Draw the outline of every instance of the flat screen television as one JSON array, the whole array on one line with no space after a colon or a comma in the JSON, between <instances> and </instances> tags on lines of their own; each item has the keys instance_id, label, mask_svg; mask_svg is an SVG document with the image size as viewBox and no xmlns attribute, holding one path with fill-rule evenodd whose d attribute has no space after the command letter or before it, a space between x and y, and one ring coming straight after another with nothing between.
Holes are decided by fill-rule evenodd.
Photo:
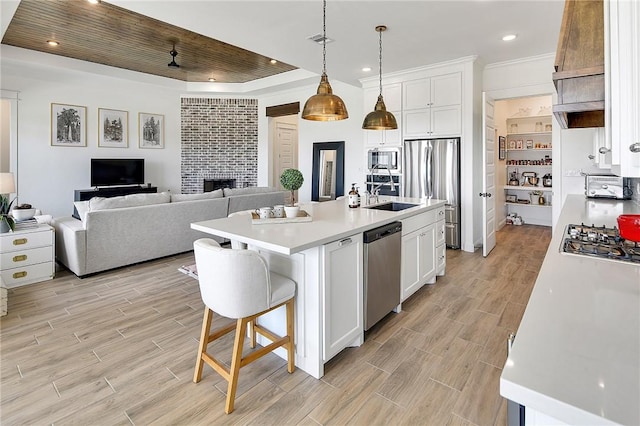
<instances>
[{"instance_id":1,"label":"flat screen television","mask_svg":"<svg viewBox=\"0 0 640 426\"><path fill-rule=\"evenodd\" d=\"M145 180L144 167L144 159L97 159L91 159L91 187L126 185L143 184Z\"/></svg>"}]
</instances>

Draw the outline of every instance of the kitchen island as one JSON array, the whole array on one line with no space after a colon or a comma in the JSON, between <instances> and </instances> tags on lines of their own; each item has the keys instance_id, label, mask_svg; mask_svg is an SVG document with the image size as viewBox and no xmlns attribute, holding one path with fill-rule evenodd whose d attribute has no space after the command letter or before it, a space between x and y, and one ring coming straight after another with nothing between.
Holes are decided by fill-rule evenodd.
<instances>
[{"instance_id":1,"label":"kitchen island","mask_svg":"<svg viewBox=\"0 0 640 426\"><path fill-rule=\"evenodd\" d=\"M365 207L349 208L346 199L319 203L301 204L301 208L312 216L312 222L293 223L253 224L250 215L242 215L190 224L193 229L247 244L249 248L260 252L267 260L271 270L291 278L297 283L295 319L296 366L318 379L324 375L324 364L344 348L362 344L364 340L363 305L363 232L396 221L402 221L407 229L435 229L435 223L442 223L442 238L444 242L444 201L396 197L381 197L377 205L393 201L416 205L401 211L379 210ZM284 309L279 309L260 318L260 322L278 334L284 331ZM436 262L435 239L423 257L429 256L433 265L442 265L437 269L438 275L444 275L444 255L441 263ZM435 281L436 271L434 266L433 273L418 282L422 284ZM284 351L275 351L281 356L285 357Z\"/></svg>"},{"instance_id":2,"label":"kitchen island","mask_svg":"<svg viewBox=\"0 0 640 426\"><path fill-rule=\"evenodd\" d=\"M562 253L560 249L567 224L580 224L612 227L617 226L616 219L619 214L640 213L640 206L633 201L587 199L579 195L569 195L566 200L556 228L500 379L500 392L503 397L525 406L526 425L547 424L600 425L609 424L639 425L640 418L640 264Z\"/></svg>"}]
</instances>

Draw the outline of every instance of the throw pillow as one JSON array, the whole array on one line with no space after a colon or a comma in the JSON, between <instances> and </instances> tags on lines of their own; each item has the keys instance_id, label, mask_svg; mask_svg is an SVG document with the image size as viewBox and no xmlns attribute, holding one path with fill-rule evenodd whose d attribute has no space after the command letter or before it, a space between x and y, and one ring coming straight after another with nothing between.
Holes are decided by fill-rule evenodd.
<instances>
[{"instance_id":1,"label":"throw pillow","mask_svg":"<svg viewBox=\"0 0 640 426\"><path fill-rule=\"evenodd\" d=\"M89 205L89 201L75 201L74 205L82 222L86 222L86 215L87 213L90 209Z\"/></svg>"},{"instance_id":2,"label":"throw pillow","mask_svg":"<svg viewBox=\"0 0 640 426\"><path fill-rule=\"evenodd\" d=\"M171 194L171 202L191 201L196 200L208 199L223 198L223 190L219 189L214 191L202 193L190 194Z\"/></svg>"}]
</instances>

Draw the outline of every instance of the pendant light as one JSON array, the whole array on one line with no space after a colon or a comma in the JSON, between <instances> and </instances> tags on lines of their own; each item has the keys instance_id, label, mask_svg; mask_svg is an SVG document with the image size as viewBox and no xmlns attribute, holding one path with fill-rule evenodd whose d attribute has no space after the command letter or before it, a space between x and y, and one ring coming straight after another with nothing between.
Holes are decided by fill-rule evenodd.
<instances>
[{"instance_id":1,"label":"pendant light","mask_svg":"<svg viewBox=\"0 0 640 426\"><path fill-rule=\"evenodd\" d=\"M397 129L397 121L393 114L387 111L384 102L382 92L382 34L388 27L381 25L376 27L375 29L379 34L379 85L380 91L374 110L366 116L363 122L362 128L368 130L388 130Z\"/></svg>"},{"instance_id":2,"label":"pendant light","mask_svg":"<svg viewBox=\"0 0 640 426\"><path fill-rule=\"evenodd\" d=\"M339 96L334 95L326 73L326 0L323 0L323 69L320 82L317 90L317 94L310 97L305 103L302 114L302 119L317 121L333 121L347 119L348 113L345 104Z\"/></svg>"}]
</instances>

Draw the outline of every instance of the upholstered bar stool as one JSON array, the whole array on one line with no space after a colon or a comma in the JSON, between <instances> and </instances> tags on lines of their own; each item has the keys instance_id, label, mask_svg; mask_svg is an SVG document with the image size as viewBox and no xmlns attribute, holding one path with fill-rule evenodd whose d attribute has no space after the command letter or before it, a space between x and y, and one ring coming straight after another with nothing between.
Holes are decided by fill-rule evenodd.
<instances>
[{"instance_id":1,"label":"upholstered bar stool","mask_svg":"<svg viewBox=\"0 0 640 426\"><path fill-rule=\"evenodd\" d=\"M228 215L228 217L241 216L248 216L250 220L251 218L251 213L255 211L255 209L250 209L252 210L245 210L232 213ZM247 249L247 244L245 243L240 242L236 240L230 240L230 244L232 249Z\"/></svg>"},{"instance_id":2,"label":"upholstered bar stool","mask_svg":"<svg viewBox=\"0 0 640 426\"><path fill-rule=\"evenodd\" d=\"M234 402L240 368L256 360L279 347L283 347L287 350L288 372L292 373L295 367L294 346L294 320L293 305L296 286L295 282L279 274L269 271L266 261L259 253L251 250L224 249L213 239L204 238L194 242L194 249L201 295L205 305L203 322L194 377L196 383L201 380L203 367L205 362L223 377L228 383L225 411L228 415L234 408ZM286 336L282 337L276 335L258 324L252 326L250 332L250 346L255 349L255 335L256 331L273 342L242 357L242 352L244 339L248 323L254 323L256 318L284 305L286 306ZM235 337L231 365L229 369L207 352L207 347L209 343L225 335L235 329ZM236 323L211 332L211 327L213 312L225 317L236 319Z\"/></svg>"}]
</instances>

